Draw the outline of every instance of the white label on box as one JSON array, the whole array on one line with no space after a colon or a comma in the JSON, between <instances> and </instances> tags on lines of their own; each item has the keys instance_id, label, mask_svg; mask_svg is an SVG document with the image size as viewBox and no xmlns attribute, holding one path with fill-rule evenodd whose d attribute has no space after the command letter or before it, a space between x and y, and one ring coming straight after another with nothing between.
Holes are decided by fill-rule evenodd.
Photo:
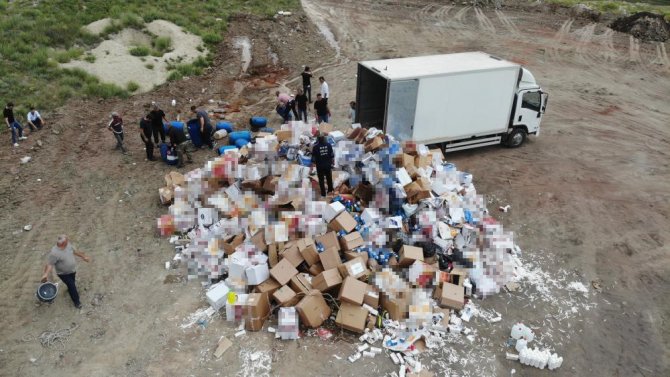
<instances>
[{"instance_id":1,"label":"white label on box","mask_svg":"<svg viewBox=\"0 0 670 377\"><path fill-rule=\"evenodd\" d=\"M363 264L359 262L355 263L350 266L350 271L353 277L354 276L355 276L365 272L365 268Z\"/></svg>"}]
</instances>

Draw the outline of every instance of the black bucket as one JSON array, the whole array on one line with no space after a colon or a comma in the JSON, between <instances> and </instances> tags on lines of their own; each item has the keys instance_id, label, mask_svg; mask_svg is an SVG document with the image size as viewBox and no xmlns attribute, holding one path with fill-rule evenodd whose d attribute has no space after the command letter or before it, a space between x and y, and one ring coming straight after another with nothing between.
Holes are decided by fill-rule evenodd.
<instances>
[{"instance_id":1,"label":"black bucket","mask_svg":"<svg viewBox=\"0 0 670 377\"><path fill-rule=\"evenodd\" d=\"M44 302L50 303L56 298L58 291L58 287L55 283L47 282L40 285L37 290L36 295L39 301Z\"/></svg>"}]
</instances>

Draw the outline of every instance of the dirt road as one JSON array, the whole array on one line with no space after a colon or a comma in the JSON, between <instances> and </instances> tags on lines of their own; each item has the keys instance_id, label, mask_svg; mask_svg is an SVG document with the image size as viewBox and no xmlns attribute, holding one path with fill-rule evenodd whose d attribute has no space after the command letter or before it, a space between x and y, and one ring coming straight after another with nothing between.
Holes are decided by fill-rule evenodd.
<instances>
[{"instance_id":1,"label":"dirt road","mask_svg":"<svg viewBox=\"0 0 670 377\"><path fill-rule=\"evenodd\" d=\"M101 126L110 111L122 108L125 119L138 119L144 103L157 99L166 105L173 98L184 104L223 100L242 110L230 116L241 123L252 114L272 115L272 91L282 83L295 88L301 64L310 64L329 81L336 124L344 127L347 103L354 98L356 60L478 50L482 50L526 65L551 97L541 136L514 150L495 147L449 155L448 159L473 174L478 191L486 195L490 210L510 203L511 212L496 214L523 249L527 278L520 292L506 293L475 303L484 311L498 311L504 320L493 325L478 317L471 322L472 341L461 335L421 359L437 375L480 376L529 376L657 376L670 374L669 277L670 204L669 129L670 66L664 44L640 42L595 23L531 9L481 9L447 3L372 1L304 1L305 13L274 21L241 18L234 22L217 59L217 67L206 76L164 86L153 92L126 100L73 102L51 117L49 128L29 137L19 149L1 151L0 206L3 212L0 257L0 376L136 376L385 375L397 370L386 356L350 364L345 358L354 350L355 336L337 332L334 339L324 340L309 334L296 342L277 342L266 332L240 337L220 361L211 355L220 336L232 337L235 327L219 318L187 327L189 315L206 305L198 282L184 282L183 272L163 269L172 252L166 241L155 236L155 218L166 211L158 203L156 191L168 166L145 161L133 122L130 138L131 156L122 156L111 150L113 139ZM36 305L34 295L46 251L63 231L93 257L92 263L79 265L78 279L85 308L79 313L72 307L64 291L53 305ZM534 328L540 344L551 347L566 360L557 372L541 371L505 359L505 343L511 326L520 320ZM37 338L42 332L70 328L74 322L78 326L63 344L44 349ZM250 66L244 73L244 52L235 38L246 36L252 41ZM207 151L196 152L198 163L208 158ZM25 154L34 157L26 166L18 162ZM40 138L45 147L28 150ZM30 232L20 230L28 223L34 226Z\"/></svg>"}]
</instances>

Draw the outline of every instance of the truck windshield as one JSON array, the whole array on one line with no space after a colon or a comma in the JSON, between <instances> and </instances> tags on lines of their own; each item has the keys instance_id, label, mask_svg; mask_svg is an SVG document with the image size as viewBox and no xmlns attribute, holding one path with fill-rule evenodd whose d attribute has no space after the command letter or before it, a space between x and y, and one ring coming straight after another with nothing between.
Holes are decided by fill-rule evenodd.
<instances>
[{"instance_id":1,"label":"truck windshield","mask_svg":"<svg viewBox=\"0 0 670 377\"><path fill-rule=\"evenodd\" d=\"M522 106L524 108L530 109L539 112L541 108L541 95L539 91L535 92L528 92L523 95Z\"/></svg>"}]
</instances>

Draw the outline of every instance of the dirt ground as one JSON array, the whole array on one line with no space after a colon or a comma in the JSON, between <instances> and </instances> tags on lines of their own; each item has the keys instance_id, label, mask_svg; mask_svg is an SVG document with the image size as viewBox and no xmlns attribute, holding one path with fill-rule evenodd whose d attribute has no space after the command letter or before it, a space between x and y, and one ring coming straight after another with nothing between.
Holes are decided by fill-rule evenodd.
<instances>
[{"instance_id":1,"label":"dirt ground","mask_svg":"<svg viewBox=\"0 0 670 377\"><path fill-rule=\"evenodd\" d=\"M478 192L485 194L491 211L510 203L510 213L495 213L523 249L527 277L519 291L474 301L481 310L500 312L503 321L491 324L480 317L471 320L472 338L451 337L447 344L422 356L422 362L437 375L468 376L670 376L670 256L670 171L669 167L670 69L665 44L641 42L599 24L538 8L481 9L448 2L320 1L302 0L305 12L271 21L242 16L234 19L212 70L204 76L164 85L155 91L124 100L72 102L47 118L48 126L13 150L7 142L0 153L0 206L2 210L0 242L0 376L222 376L301 375L320 376L389 375L398 370L385 355L351 364L346 360L358 341L352 334L337 332L329 341L307 334L299 341L274 341L268 331L231 338L237 328L219 317L184 329L190 314L206 306L199 282L184 282L184 271L163 268L173 253L169 244L155 234L155 218L167 211L158 202L157 191L169 167L146 161L134 123L153 99L166 104L174 98L183 112L192 103L215 107L226 105L240 128L250 115L268 115L276 127L280 121L272 112L273 92L277 86L297 87L301 64L310 64L329 81L336 126L346 126L346 104L355 97L355 62L366 59L480 50L526 65L550 96L541 135L517 150L493 147L447 155L449 160L474 175ZM84 309L75 311L64 291L52 305L38 305L34 297L45 255L59 233L66 233L94 259L90 264L80 263L77 276ZM534 328L539 344L553 349L566 359L561 368L550 373L504 359L509 328L519 320ZM127 134L131 155L124 156L112 150L113 138L103 127L111 110L120 111L129 124ZM78 326L61 346L42 347L37 337L43 332L68 328ZM251 42L251 64L243 73L243 51L235 46L236 38L247 36ZM220 360L211 355L222 334L235 342ZM205 150L195 153L197 165L213 155ZM19 164L20 157L31 155L29 164ZM168 108L168 117L175 117L176 109Z\"/></svg>"}]
</instances>

